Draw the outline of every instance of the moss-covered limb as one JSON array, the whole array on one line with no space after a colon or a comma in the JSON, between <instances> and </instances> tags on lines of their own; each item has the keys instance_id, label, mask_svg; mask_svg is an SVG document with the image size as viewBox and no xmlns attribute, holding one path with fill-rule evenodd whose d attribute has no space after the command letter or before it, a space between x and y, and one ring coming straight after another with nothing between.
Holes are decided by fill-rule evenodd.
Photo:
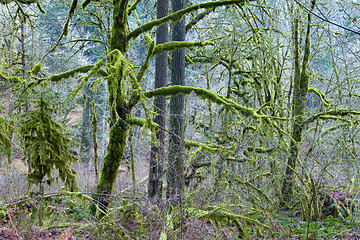
<instances>
[{"instance_id":1,"label":"moss-covered limb","mask_svg":"<svg viewBox=\"0 0 360 240\"><path fill-rule=\"evenodd\" d=\"M169 42L161 44L156 45L156 46L153 52L153 55L159 54L163 52L164 51L171 51L183 48L187 48L191 47L200 46L213 45L213 42L211 41L199 42L178 41L171 41L173 42Z\"/></svg>"},{"instance_id":2,"label":"moss-covered limb","mask_svg":"<svg viewBox=\"0 0 360 240\"><path fill-rule=\"evenodd\" d=\"M130 125L136 125L142 127L146 126L148 123L149 122L145 119L134 117L132 117L128 119L127 122ZM159 126L158 124L154 122L150 122L151 129L152 128L158 128Z\"/></svg>"},{"instance_id":3,"label":"moss-covered limb","mask_svg":"<svg viewBox=\"0 0 360 240\"><path fill-rule=\"evenodd\" d=\"M188 208L185 210L190 216L195 218L204 219L206 218L214 221L220 223L225 223L229 221L236 221L240 220L251 226L252 225L257 225L267 229L271 227L260 222L256 219L245 216L238 214L232 213L222 207L215 206L213 207L209 207L208 210L203 210L196 208Z\"/></svg>"},{"instance_id":4,"label":"moss-covered limb","mask_svg":"<svg viewBox=\"0 0 360 240\"><path fill-rule=\"evenodd\" d=\"M258 119L264 118L269 120L269 117L265 115L259 114L254 109L242 106L238 104L231 100L225 98L225 97L206 89L186 86L174 85L172 86L160 88L145 92L144 95L149 98L157 96L166 96L182 94L189 94L193 92L199 97L204 99L208 99L214 103L225 106L238 111L242 114L246 116L251 116Z\"/></svg>"},{"instance_id":5,"label":"moss-covered limb","mask_svg":"<svg viewBox=\"0 0 360 240\"><path fill-rule=\"evenodd\" d=\"M195 16L195 18L190 21L186 26L186 32L187 32L200 21L211 12L215 10L215 8L211 9L212 8L209 8Z\"/></svg>"},{"instance_id":6,"label":"moss-covered limb","mask_svg":"<svg viewBox=\"0 0 360 240\"><path fill-rule=\"evenodd\" d=\"M324 112L318 113L308 118L303 122L303 126L305 126L319 119L332 119L344 121L349 122L349 120L341 117L352 115L360 115L360 111L349 110L343 109L344 110L338 109L340 110L335 110Z\"/></svg>"},{"instance_id":7,"label":"moss-covered limb","mask_svg":"<svg viewBox=\"0 0 360 240\"><path fill-rule=\"evenodd\" d=\"M142 0L137 0L132 4L131 4L129 8L127 10L128 15L129 15L135 10L137 6L141 1Z\"/></svg>"},{"instance_id":8,"label":"moss-covered limb","mask_svg":"<svg viewBox=\"0 0 360 240\"><path fill-rule=\"evenodd\" d=\"M184 144L186 145L184 146L189 148L192 147L201 147L203 149L214 153L220 150L227 150L227 151L232 149L232 148L214 144L209 144L197 142L188 140L185 140Z\"/></svg>"},{"instance_id":9,"label":"moss-covered limb","mask_svg":"<svg viewBox=\"0 0 360 240\"><path fill-rule=\"evenodd\" d=\"M37 79L34 81L29 83L29 87L40 84L42 81L46 81L46 80L54 82L58 82L64 79L66 79L74 76L79 73L86 73L94 68L97 65L88 65L84 66L81 66L77 68L64 72L58 74L52 75L48 78ZM107 76L107 75L106 71L102 69L98 69L97 73L98 73L102 76Z\"/></svg>"},{"instance_id":10,"label":"moss-covered limb","mask_svg":"<svg viewBox=\"0 0 360 240\"><path fill-rule=\"evenodd\" d=\"M316 88L310 87L308 90L309 93L312 92L316 94L316 95L320 97L321 101L323 102L325 106L330 106L331 104L330 100L327 99L325 95L321 90Z\"/></svg>"},{"instance_id":11,"label":"moss-covered limb","mask_svg":"<svg viewBox=\"0 0 360 240\"><path fill-rule=\"evenodd\" d=\"M150 31L153 28L167 22L174 22L181 19L187 14L196 10L201 9L213 8L234 4L243 4L246 2L253 1L251 0L223 0L219 1L215 1L202 3L191 6L184 9L171 14L165 17L155 20L148 22L137 28L128 34L127 39L128 41L134 38L137 38L141 33Z\"/></svg>"}]
</instances>

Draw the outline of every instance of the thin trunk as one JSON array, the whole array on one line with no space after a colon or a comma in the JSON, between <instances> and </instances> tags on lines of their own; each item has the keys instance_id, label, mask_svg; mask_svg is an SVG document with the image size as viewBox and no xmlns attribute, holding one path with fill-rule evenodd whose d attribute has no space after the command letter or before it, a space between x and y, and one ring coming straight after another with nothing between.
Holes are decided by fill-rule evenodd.
<instances>
[{"instance_id":1,"label":"thin trunk","mask_svg":"<svg viewBox=\"0 0 360 240\"><path fill-rule=\"evenodd\" d=\"M148 194L149 198L162 198L162 189L163 165L165 154L164 146L165 144L165 134L163 129L165 128L166 100L166 96L159 96L154 99L154 110L157 114L154 120L160 127L156 135L156 139L157 143L152 145L150 158L149 177ZM155 88L165 87L167 83L167 53L165 50L164 52L156 56L155 83ZM160 44L168 42L168 24L163 24L157 29L156 38L156 44ZM157 19L164 17L168 15L169 5L169 0L157 0Z\"/></svg>"},{"instance_id":2,"label":"thin trunk","mask_svg":"<svg viewBox=\"0 0 360 240\"><path fill-rule=\"evenodd\" d=\"M170 104L170 128L172 133L169 138L169 149L167 179L168 184L167 197L175 201L179 201L181 197L183 185L184 160L183 157L183 145L185 121L184 113L185 105L185 96L182 94L171 97ZM172 85L185 85L185 50L184 48L178 49L172 52L171 69L171 79ZM172 35L172 41L184 41L186 32L185 17L180 21L178 21L173 24ZM186 0L172 0L172 12L174 13L186 7Z\"/></svg>"},{"instance_id":3,"label":"thin trunk","mask_svg":"<svg viewBox=\"0 0 360 240\"><path fill-rule=\"evenodd\" d=\"M311 16L312 15L308 14L308 19L306 36L302 66L300 65L299 48L299 16L296 17L294 25L294 37L295 51L294 55L295 61L294 83L293 102L293 114L292 131L291 135L294 141L291 141L290 148L290 155L287 161L287 166L282 188L283 206L290 202L293 196L294 184L294 175L299 154L299 146L302 140L303 127L305 108L305 102L308 89L309 81L309 77L307 72L307 68L309 64L310 53L311 47L310 41L311 21Z\"/></svg>"},{"instance_id":4,"label":"thin trunk","mask_svg":"<svg viewBox=\"0 0 360 240\"><path fill-rule=\"evenodd\" d=\"M26 18L24 17L22 18L21 19L21 44L22 52L21 56L22 68L22 78L25 79L26 77L26 57L25 38L26 38L25 31L25 24ZM28 166L28 174L32 173L31 172L31 166L30 159L31 158L27 157L26 162ZM25 99L25 112L28 112L29 108L29 104L28 99ZM9 136L11 136L11 141L13 138L13 133ZM25 91L25 97L27 95Z\"/></svg>"},{"instance_id":5,"label":"thin trunk","mask_svg":"<svg viewBox=\"0 0 360 240\"><path fill-rule=\"evenodd\" d=\"M82 129L81 138L80 155L81 161L90 163L92 144L90 126L91 128L91 115L92 107L91 109L92 94L88 85L86 84L84 87L84 102L82 120Z\"/></svg>"}]
</instances>

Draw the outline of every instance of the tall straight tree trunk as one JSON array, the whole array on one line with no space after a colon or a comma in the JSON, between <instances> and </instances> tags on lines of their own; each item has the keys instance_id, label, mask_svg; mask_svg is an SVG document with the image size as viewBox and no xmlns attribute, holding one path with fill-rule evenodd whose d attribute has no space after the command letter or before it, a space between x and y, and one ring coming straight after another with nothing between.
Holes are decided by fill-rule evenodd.
<instances>
[{"instance_id":1,"label":"tall straight tree trunk","mask_svg":"<svg viewBox=\"0 0 360 240\"><path fill-rule=\"evenodd\" d=\"M307 68L309 64L311 45L310 41L311 35L311 15L308 13L308 19L307 28L302 66L300 65L299 48L299 14L295 17L294 28L294 44L295 48L294 57L294 78L293 101L292 109L293 113L292 116L293 120L292 125L292 131L291 136L293 140L290 145L290 154L287 163L286 172L282 188L283 206L290 202L293 196L294 184L294 175L299 155L299 146L302 140L305 109L305 103L309 85L309 76L307 72ZM313 9L316 1L312 1L311 9Z\"/></svg>"},{"instance_id":2,"label":"tall straight tree trunk","mask_svg":"<svg viewBox=\"0 0 360 240\"><path fill-rule=\"evenodd\" d=\"M86 96L86 102L84 102L82 120L81 144L80 147L80 155L81 161L85 162L89 162L91 157L92 145L90 126L91 124L91 108L92 94L90 90L90 88L88 84L87 83L84 87L84 93Z\"/></svg>"},{"instance_id":3,"label":"tall straight tree trunk","mask_svg":"<svg viewBox=\"0 0 360 240\"><path fill-rule=\"evenodd\" d=\"M164 150L165 136L164 130L165 126L166 100L166 96L159 96L154 99L154 105L155 111L158 115L156 116L154 121L160 126L158 131L156 135L157 144L153 144L151 148L150 162L149 173L149 177L148 194L149 198L162 198L162 185L163 169L163 165L165 154ZM168 64L167 59L167 51L164 52L156 56L155 83L155 88L166 87L167 81L167 68ZM163 24L157 29L156 36L156 44L160 44L168 42L168 24ZM159 19L168 15L169 5L169 0L157 0L157 18Z\"/></svg>"},{"instance_id":4,"label":"tall straight tree trunk","mask_svg":"<svg viewBox=\"0 0 360 240\"><path fill-rule=\"evenodd\" d=\"M183 152L183 144L185 120L184 114L185 102L185 96L182 94L170 97L170 126L171 132L169 139L169 147L167 179L168 184L167 195L168 198L176 198L181 196L183 181L183 171L184 167ZM185 85L185 49L181 48L172 52L171 65L171 81L172 85ZM184 41L186 33L185 17L181 21L177 21L173 24L172 33L172 41ZM174 13L186 7L186 0L172 0L172 12Z\"/></svg>"}]
</instances>

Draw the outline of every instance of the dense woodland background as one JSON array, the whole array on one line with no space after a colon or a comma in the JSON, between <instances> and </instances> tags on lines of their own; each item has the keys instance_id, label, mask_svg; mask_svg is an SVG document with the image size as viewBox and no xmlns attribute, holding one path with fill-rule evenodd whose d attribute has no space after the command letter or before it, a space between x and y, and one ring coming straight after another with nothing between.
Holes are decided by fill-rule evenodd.
<instances>
[{"instance_id":1,"label":"dense woodland background","mask_svg":"<svg viewBox=\"0 0 360 240\"><path fill-rule=\"evenodd\" d=\"M327 239L358 239L360 174L359 147L360 84L359 11L360 3L356 0L331 1L309 0L221 0L217 1L147 0L87 0L83 2L64 0L0 0L0 86L1 96L0 139L1 164L0 173L0 239Z\"/></svg>"}]
</instances>

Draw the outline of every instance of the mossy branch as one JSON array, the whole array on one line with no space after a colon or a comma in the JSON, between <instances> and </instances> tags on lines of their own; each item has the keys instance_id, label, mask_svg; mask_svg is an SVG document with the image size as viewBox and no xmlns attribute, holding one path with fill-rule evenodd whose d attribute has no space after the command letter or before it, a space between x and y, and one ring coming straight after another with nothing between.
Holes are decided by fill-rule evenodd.
<instances>
[{"instance_id":1,"label":"mossy branch","mask_svg":"<svg viewBox=\"0 0 360 240\"><path fill-rule=\"evenodd\" d=\"M58 82L64 79L67 79L74 76L79 73L86 73L94 68L97 65L87 65L85 66L81 66L77 68L64 72L57 74L52 75L48 78L47 79L45 78L37 79L34 81L29 83L29 87L40 84L42 82L47 80L53 82ZM97 73L101 76L105 77L106 76L108 75L106 71L102 69L98 69Z\"/></svg>"},{"instance_id":2,"label":"mossy branch","mask_svg":"<svg viewBox=\"0 0 360 240\"><path fill-rule=\"evenodd\" d=\"M127 10L128 15L130 15L132 12L133 11L135 10L137 6L141 1L142 0L136 0Z\"/></svg>"},{"instance_id":3,"label":"mossy branch","mask_svg":"<svg viewBox=\"0 0 360 240\"><path fill-rule=\"evenodd\" d=\"M220 6L224 6L234 4L243 4L246 2L253 1L251 0L224 0L220 1L215 1L202 3L191 6L184 9L171 14L165 17L148 22L130 32L127 37L127 41L129 41L134 38L134 39L138 37L141 33L150 31L153 28L167 22L174 22L179 20L189 13L190 13L199 9L215 8Z\"/></svg>"},{"instance_id":4,"label":"mossy branch","mask_svg":"<svg viewBox=\"0 0 360 240\"><path fill-rule=\"evenodd\" d=\"M269 229L270 227L260 222L256 219L245 216L238 214L232 213L222 208L222 207L215 206L213 207L209 207L209 210L203 210L196 208L190 208L186 209L189 215L192 215L194 218L203 219L205 218L210 219L216 222L223 223L229 221L236 221L240 220L243 221L249 225L257 225L262 227L266 229ZM241 228L237 230L241 231ZM242 226L237 226L240 227Z\"/></svg>"},{"instance_id":5,"label":"mossy branch","mask_svg":"<svg viewBox=\"0 0 360 240\"><path fill-rule=\"evenodd\" d=\"M186 25L186 32L187 32L200 21L211 12L215 10L215 8L211 8L213 9L207 9L204 11L200 13Z\"/></svg>"},{"instance_id":6,"label":"mossy branch","mask_svg":"<svg viewBox=\"0 0 360 240\"><path fill-rule=\"evenodd\" d=\"M136 125L142 127L147 126L145 125L149 122L145 119L134 117L132 117L127 120L128 125L129 124L132 125ZM157 128L160 126L156 123L151 121L150 124L152 129L153 128Z\"/></svg>"},{"instance_id":7,"label":"mossy branch","mask_svg":"<svg viewBox=\"0 0 360 240\"><path fill-rule=\"evenodd\" d=\"M316 88L311 87L311 88L308 89L308 93L312 92L316 94L319 98L320 96L321 101L323 102L325 106L329 107L331 104L331 103L326 97L324 93L320 90Z\"/></svg>"},{"instance_id":8,"label":"mossy branch","mask_svg":"<svg viewBox=\"0 0 360 240\"><path fill-rule=\"evenodd\" d=\"M209 100L214 103L230 108L230 109L239 111L242 115L249 116L259 119L263 118L268 119L271 117L261 114L257 113L257 110L240 105L231 100L228 99L223 96L206 89L186 86L175 85L172 86L160 88L145 92L144 95L149 98L159 96L165 96L181 94L189 94L193 92L200 98Z\"/></svg>"},{"instance_id":9,"label":"mossy branch","mask_svg":"<svg viewBox=\"0 0 360 240\"><path fill-rule=\"evenodd\" d=\"M153 55L159 54L163 52L164 51L171 51L182 48L187 48L191 47L200 46L213 45L213 42L211 41L199 42L178 41L171 41L173 42L169 42L162 44L157 44L153 52Z\"/></svg>"},{"instance_id":10,"label":"mossy branch","mask_svg":"<svg viewBox=\"0 0 360 240\"><path fill-rule=\"evenodd\" d=\"M212 144L203 143L187 140L185 140L185 146L189 148L192 147L200 147L205 150L210 152L215 153L219 151L220 150L231 150L231 148L218 145Z\"/></svg>"},{"instance_id":11,"label":"mossy branch","mask_svg":"<svg viewBox=\"0 0 360 240\"><path fill-rule=\"evenodd\" d=\"M342 109L343 110L339 109L340 110L335 110L326 112L322 112L314 115L308 118L303 122L303 126L305 126L315 121L315 120L322 119L326 120L327 119L331 119L343 121L348 122L350 120L343 118L344 116L355 115L360 115L360 112L358 111Z\"/></svg>"}]
</instances>

